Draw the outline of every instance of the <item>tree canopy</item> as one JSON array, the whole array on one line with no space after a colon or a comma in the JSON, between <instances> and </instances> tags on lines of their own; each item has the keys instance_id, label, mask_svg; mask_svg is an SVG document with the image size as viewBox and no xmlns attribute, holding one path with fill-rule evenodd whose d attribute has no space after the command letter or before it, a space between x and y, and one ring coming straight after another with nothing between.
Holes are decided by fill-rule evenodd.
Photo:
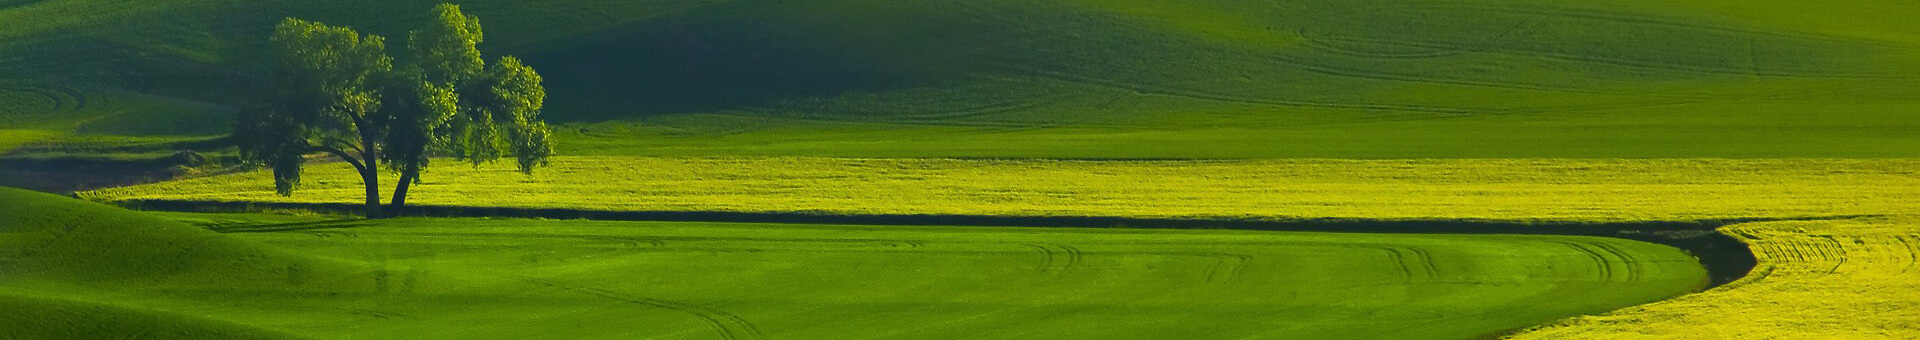
<instances>
[{"instance_id":1,"label":"tree canopy","mask_svg":"<svg viewBox=\"0 0 1920 340\"><path fill-rule=\"evenodd\" d=\"M516 157L521 171L528 174L548 162L553 146L548 125L540 119L546 96L541 75L518 59L507 55L488 66L478 48L484 37L477 17L464 14L456 4L441 4L433 10L433 19L427 27L409 32L405 57L398 66L388 55L384 37L360 34L351 28L289 18L278 26L270 40L277 61L268 95L237 122L235 134L245 161L273 169L278 193L291 196L299 187L301 171L310 154L334 156L353 166L362 175L369 217L382 217L379 176L383 172L400 173L388 213L403 210L407 193L435 156L448 157L477 165L507 157Z\"/></svg>"}]
</instances>

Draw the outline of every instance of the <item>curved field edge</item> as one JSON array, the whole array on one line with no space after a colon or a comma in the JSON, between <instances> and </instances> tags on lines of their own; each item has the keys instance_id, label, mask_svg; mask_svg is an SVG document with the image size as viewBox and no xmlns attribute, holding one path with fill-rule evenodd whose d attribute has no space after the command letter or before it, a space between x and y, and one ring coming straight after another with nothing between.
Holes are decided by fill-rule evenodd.
<instances>
[{"instance_id":1,"label":"curved field edge","mask_svg":"<svg viewBox=\"0 0 1920 340\"><path fill-rule=\"evenodd\" d=\"M1737 282L1708 291L1601 315L1575 318L1516 334L1513 339L1570 339L1911 339L1920 337L1920 273L1920 236L1915 227L1920 218L1910 216L1832 221L1763 222L1727 226L1722 231L1748 242L1760 262L1751 275Z\"/></svg>"},{"instance_id":2,"label":"curved field edge","mask_svg":"<svg viewBox=\"0 0 1920 340\"><path fill-rule=\"evenodd\" d=\"M1700 284L1700 272L1675 249L1625 240L1575 237L1378 235L1359 241L1335 234L1130 230L1074 230L1081 243L1059 238L1070 231L1026 228L914 228L641 223L627 222L452 219L329 222L270 216L240 223L321 223L333 229L217 234L153 216L39 194L0 189L0 215L9 219L0 238L9 265L7 290L106 301L116 305L205 316L322 337L349 323L367 336L370 329L426 330L412 323L448 326L474 321L446 313L479 310L488 319L565 318L585 313L618 318L621 331L648 330L664 338L704 338L717 332L730 338L843 337L853 333L811 331L822 323L810 317L782 317L798 313L841 320L847 311L819 310L797 300L863 308L908 308L931 320L972 320L927 328L851 328L859 334L934 335L992 325L1021 329L1022 334L1102 332L1057 326L1098 324L1144 312L1193 317L1248 319L1245 308L1271 314L1289 310L1308 292L1253 296L1233 287L1291 287L1288 282L1350 287L1349 279L1384 284L1412 281L1416 290L1378 295L1367 289L1317 293L1367 298L1362 306L1335 304L1295 317L1253 318L1231 330L1204 328L1215 337L1261 334L1377 308L1387 329L1348 322L1323 327L1373 334L1442 338L1465 337L1587 310L1607 310L1627 303L1665 298ZM796 266L791 257L804 254L845 261L873 252L911 260L893 264L869 263L855 281L867 282L884 273L915 280L884 286L899 302L849 292L816 297L793 296L760 280L818 273L818 266ZM727 285L685 285L685 276L751 272ZM615 263L584 260L609 256L634 260L634 253L665 257L637 267L606 267ZM1518 303L1470 320L1458 320L1452 311L1501 302ZM1047 288L1032 296L997 296L1009 281ZM1319 256L1362 261L1370 269L1356 272L1351 265L1309 265ZM1564 294L1613 287L1610 297L1568 301ZM1427 297L1418 291L1467 289L1468 299ZM332 272L314 262L355 263L379 269L365 276L358 265ZM1132 324L1140 331L1167 332L1163 327L1198 327L1176 322ZM957 300L895 290L958 289ZM974 269L944 274L915 271L935 263ZM1270 254L1274 242L1304 242L1305 249ZM472 298L500 288L517 293L496 300ZM1538 256L1550 253L1570 263L1541 266ZM631 276L618 269L658 268L655 275ZM193 215L213 224L234 223L222 215ZM947 302L929 311L912 302L924 299ZM1196 250L1168 237L1215 245ZM1136 281L1165 286L1149 290L1118 283ZM454 272L469 278L452 284L439 278ZM1076 313L1069 305L1112 305ZM1014 278L978 277L982 273L1019 274ZM1419 320L1451 320L1443 323L1400 324ZM1513 272L1476 269L1484 266L1511 268ZM868 285L832 283L825 287L860 287ZM1198 305L1162 306L1189 299ZM308 264L290 273L288 264ZM469 307L436 310L432 305ZM1542 281L1538 274L1566 279ZM263 252L262 247L298 252ZM861 321L832 324L860 327ZM1427 307L1407 310L1400 303Z\"/></svg>"}]
</instances>

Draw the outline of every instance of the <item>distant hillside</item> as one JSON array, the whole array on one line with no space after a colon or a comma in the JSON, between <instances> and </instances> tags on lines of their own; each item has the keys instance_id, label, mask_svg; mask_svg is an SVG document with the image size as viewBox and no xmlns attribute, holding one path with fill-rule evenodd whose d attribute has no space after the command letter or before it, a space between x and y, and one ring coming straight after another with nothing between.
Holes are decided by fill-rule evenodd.
<instances>
[{"instance_id":1,"label":"distant hillside","mask_svg":"<svg viewBox=\"0 0 1920 340\"><path fill-rule=\"evenodd\" d=\"M785 1L665 0L462 1L486 23L488 53L521 55L546 75L552 94L548 115L564 127L561 152L574 154L1068 157L1920 157L1920 22L1920 7L1893 2L1716 1L1595 1L1551 4L1513 0L1422 1L878 0ZM42 131L39 137L0 137L0 147L23 140L102 140L98 136L221 135L239 103L261 84L263 41L272 24L287 15L358 27L399 41L435 1L172 0L168 1L0 1L0 80L0 124L9 130Z\"/></svg>"}]
</instances>

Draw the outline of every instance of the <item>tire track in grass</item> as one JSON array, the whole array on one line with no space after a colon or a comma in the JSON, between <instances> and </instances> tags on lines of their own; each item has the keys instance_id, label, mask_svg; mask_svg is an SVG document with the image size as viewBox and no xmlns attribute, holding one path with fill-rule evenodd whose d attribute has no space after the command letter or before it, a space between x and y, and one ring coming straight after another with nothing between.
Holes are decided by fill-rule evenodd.
<instances>
[{"instance_id":1,"label":"tire track in grass","mask_svg":"<svg viewBox=\"0 0 1920 340\"><path fill-rule=\"evenodd\" d=\"M552 280L525 276L519 276L522 281L546 287L551 287L612 300L674 311L694 316L710 327L724 339L733 340L759 339L762 335L755 325L733 314L720 310L692 304L640 297L588 286L574 285Z\"/></svg>"},{"instance_id":2,"label":"tire track in grass","mask_svg":"<svg viewBox=\"0 0 1920 340\"><path fill-rule=\"evenodd\" d=\"M1434 280L1438 279L1438 270L1433 257L1430 252L1424 249L1416 247L1409 247L1405 249L1413 253L1417 262L1425 272L1425 275L1428 280Z\"/></svg>"},{"instance_id":3,"label":"tire track in grass","mask_svg":"<svg viewBox=\"0 0 1920 340\"><path fill-rule=\"evenodd\" d=\"M1823 255L1835 260L1833 265L1827 271L1828 274L1835 274L1843 266L1848 262L1847 249L1834 235L1818 235L1826 243L1821 245L1820 249Z\"/></svg>"},{"instance_id":4,"label":"tire track in grass","mask_svg":"<svg viewBox=\"0 0 1920 340\"><path fill-rule=\"evenodd\" d=\"M1414 282L1418 280L1432 281L1437 279L1437 269L1430 254L1423 249L1411 247L1373 247L1387 254L1390 261L1392 261L1398 272L1402 274L1404 282Z\"/></svg>"},{"instance_id":5,"label":"tire track in grass","mask_svg":"<svg viewBox=\"0 0 1920 340\"><path fill-rule=\"evenodd\" d=\"M1599 253L1579 242L1565 241L1551 241L1554 243L1561 244L1582 254L1594 262L1599 271L1599 280L1611 282L1615 280L1616 274L1612 262Z\"/></svg>"},{"instance_id":6,"label":"tire track in grass","mask_svg":"<svg viewBox=\"0 0 1920 340\"><path fill-rule=\"evenodd\" d=\"M1252 260L1252 255L1236 254L1216 253L1211 255L1216 258L1216 263L1210 269L1207 283L1222 283L1232 281L1237 279L1241 276L1243 271Z\"/></svg>"},{"instance_id":7,"label":"tire track in grass","mask_svg":"<svg viewBox=\"0 0 1920 340\"><path fill-rule=\"evenodd\" d=\"M1059 273L1079 266L1083 256L1080 250L1076 247L1069 245L1049 243L1027 243L1020 245L1033 249L1042 255L1042 264L1036 270L1043 273Z\"/></svg>"},{"instance_id":8,"label":"tire track in grass","mask_svg":"<svg viewBox=\"0 0 1920 340\"><path fill-rule=\"evenodd\" d=\"M1643 271L1642 263L1630 255L1630 253L1623 250L1614 245L1602 242L1588 242L1588 244L1596 248L1611 254L1621 261L1618 262L1625 268L1625 279L1628 281L1638 281Z\"/></svg>"},{"instance_id":9,"label":"tire track in grass","mask_svg":"<svg viewBox=\"0 0 1920 340\"><path fill-rule=\"evenodd\" d=\"M1910 241L1911 236L1897 235L1892 238L1901 245L1908 256L1907 263L1900 272L1902 274L1910 273L1916 265L1920 265L1920 247L1916 247L1916 242Z\"/></svg>"},{"instance_id":10,"label":"tire track in grass","mask_svg":"<svg viewBox=\"0 0 1920 340\"><path fill-rule=\"evenodd\" d=\"M1377 248L1387 255L1389 261L1395 264L1395 268L1402 278L1402 282L1411 283L1413 280L1413 274L1405 258L1397 248Z\"/></svg>"}]
</instances>

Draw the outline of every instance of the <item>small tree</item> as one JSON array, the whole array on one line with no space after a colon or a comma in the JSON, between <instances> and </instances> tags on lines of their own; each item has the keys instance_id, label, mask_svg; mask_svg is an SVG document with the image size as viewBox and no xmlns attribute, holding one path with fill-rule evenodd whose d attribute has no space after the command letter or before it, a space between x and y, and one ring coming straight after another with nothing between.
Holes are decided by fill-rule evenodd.
<instances>
[{"instance_id":1,"label":"small tree","mask_svg":"<svg viewBox=\"0 0 1920 340\"><path fill-rule=\"evenodd\" d=\"M490 67L485 65L477 46L483 40L478 18L462 13L457 5L441 4L434 9L435 20L426 28L409 33L407 61L397 71L385 53L384 39L373 35L362 36L350 29L288 18L278 27L272 41L280 61L269 102L240 120L236 132L245 160L273 168L278 193L290 196L300 183L300 173L307 154L325 153L342 159L359 171L366 189L367 216L383 217L379 194L379 173L384 170L400 173L388 214L402 213L410 186L418 181L434 155L450 156L477 166L507 156L516 157L521 171L530 175L536 166L546 165L553 146L548 126L539 119L546 95L540 75L514 57L502 57Z\"/></svg>"}]
</instances>

